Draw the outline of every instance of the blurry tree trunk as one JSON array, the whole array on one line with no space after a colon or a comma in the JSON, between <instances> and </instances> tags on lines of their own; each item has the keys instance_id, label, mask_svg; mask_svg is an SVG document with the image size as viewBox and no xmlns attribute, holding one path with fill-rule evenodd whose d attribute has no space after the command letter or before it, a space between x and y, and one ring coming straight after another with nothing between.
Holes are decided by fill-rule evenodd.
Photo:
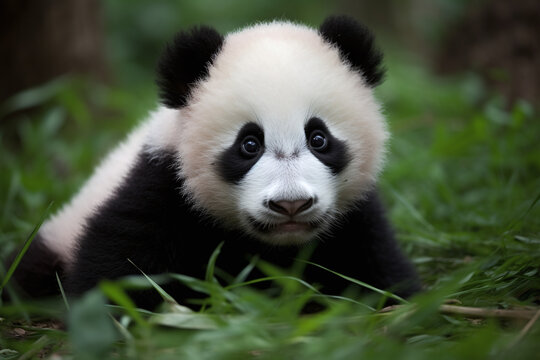
<instances>
[{"instance_id":1,"label":"blurry tree trunk","mask_svg":"<svg viewBox=\"0 0 540 360\"><path fill-rule=\"evenodd\" d=\"M0 0L0 102L12 95L24 89L38 85L66 73L78 73L89 74L104 80L106 71L103 50L103 39L100 2L96 0Z\"/></svg>"},{"instance_id":2,"label":"blurry tree trunk","mask_svg":"<svg viewBox=\"0 0 540 360\"><path fill-rule=\"evenodd\" d=\"M540 1L534 0L509 1L505 0L492 0L472 3L463 17L452 29L445 40L441 51L438 57L438 69L448 73L472 69L479 72L489 87L496 89L503 94L512 102L521 98L528 100L538 106L540 95L540 30Z\"/></svg>"}]
</instances>

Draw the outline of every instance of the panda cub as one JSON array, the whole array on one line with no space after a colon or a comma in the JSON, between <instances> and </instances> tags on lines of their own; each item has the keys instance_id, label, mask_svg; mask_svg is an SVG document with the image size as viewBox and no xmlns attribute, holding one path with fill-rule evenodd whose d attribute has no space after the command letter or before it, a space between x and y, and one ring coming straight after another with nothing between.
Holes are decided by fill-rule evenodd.
<instances>
[{"instance_id":1,"label":"panda cub","mask_svg":"<svg viewBox=\"0 0 540 360\"><path fill-rule=\"evenodd\" d=\"M228 274L236 275L244 269L254 256L283 268L291 267L301 250L310 249L309 261L402 296L408 296L419 290L419 282L414 268L399 249L378 197L375 183L383 163L388 132L373 90L383 79L382 54L376 49L371 32L348 16L328 17L318 29L281 21L258 24L223 36L210 27L199 27L178 34L164 51L158 65L158 83L162 105L102 162L79 193L55 215L44 223L14 275L16 283L30 296L52 296L58 289L55 273L59 273L66 291L74 296L84 293L103 279L113 279L132 274L179 273L203 279L209 258L218 245L224 242L216 266ZM314 265L306 265L303 278L327 294L339 294L353 284ZM161 301L155 290L132 294L139 307L153 308ZM198 295L186 287L172 283L168 289L180 303Z\"/></svg>"}]
</instances>

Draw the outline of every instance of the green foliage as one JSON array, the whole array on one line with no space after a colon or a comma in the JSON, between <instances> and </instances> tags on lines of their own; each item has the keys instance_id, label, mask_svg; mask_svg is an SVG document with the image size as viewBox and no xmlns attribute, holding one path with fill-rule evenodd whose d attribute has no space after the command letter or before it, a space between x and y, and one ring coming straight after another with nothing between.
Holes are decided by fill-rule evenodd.
<instances>
[{"instance_id":1,"label":"green foliage","mask_svg":"<svg viewBox=\"0 0 540 360\"><path fill-rule=\"evenodd\" d=\"M484 87L474 74L452 79L435 77L423 67L390 53L387 80L378 90L393 134L386 167L380 185L401 245L417 265L427 290L391 312L379 312L381 300L393 295L375 290L363 295L326 296L296 276L303 266L316 266L302 261L292 274L255 260L240 274L223 274L217 266L219 247L209 261L205 280L174 274L169 277L207 295L198 313L179 305L159 286L164 278L141 276L106 282L81 298L38 302L16 301L0 305L0 360L55 355L61 358L223 359L268 358L348 359L352 358L447 359L534 359L540 351L540 320L527 329L525 321L510 317L502 319L443 314L438 307L453 298L465 306L504 309L531 307L537 311L540 292L540 136L537 105L520 102L510 104ZM160 1L150 9L167 24L156 31L147 30L138 50L133 35L119 29L128 28L130 19L141 25L150 17L143 2L133 2L133 8L107 2L107 16L119 18L116 24L108 18L109 47L117 51L110 57L114 66L125 66L114 86L98 85L87 79L67 77L21 93L0 106L0 115L7 118L0 129L0 255L4 257L31 236L51 201L55 212L80 186L103 155L154 107L156 97L151 73L153 57L131 62L126 58L157 55L156 39L164 39L177 28L176 17L168 13L172 6ZM130 289L151 287L165 299L162 307L154 312L137 310L128 295ZM274 282L283 290L274 296L248 286L255 282ZM268 277L249 282L244 279L255 265L264 271ZM200 18L192 17L189 8L182 7L181 25L199 22ZM301 309L310 304L324 304L325 310L312 314L301 314ZM306 18L317 19L322 10L318 1ZM238 18L257 20L248 7L239 12ZM218 23L219 30L230 30L235 22L227 23ZM8 269L0 269L2 287ZM206 2L193 2L192 7L205 6ZM67 329L56 326L57 321L67 324Z\"/></svg>"},{"instance_id":2,"label":"green foliage","mask_svg":"<svg viewBox=\"0 0 540 360\"><path fill-rule=\"evenodd\" d=\"M104 356L116 341L118 337L117 333L109 316L105 310L105 298L101 292L97 291L90 291L81 299L74 304L68 315L68 323L70 346L74 354L77 358L88 359L95 359Z\"/></svg>"},{"instance_id":3,"label":"green foliage","mask_svg":"<svg viewBox=\"0 0 540 360\"><path fill-rule=\"evenodd\" d=\"M382 186L391 205L393 222L398 226L400 237L412 253L427 282L436 283L451 269L458 268L471 261L481 261L483 265L460 294L461 300L482 306L492 304L494 300L502 307L521 300L534 302L540 283L537 273L539 262L540 209L537 203L540 195L540 147L536 144L540 130L537 116L531 104L520 102L509 106L500 98L479 87L477 80L472 76L449 84L428 76L419 69L400 69L401 65L391 63L391 67L400 80L398 85L392 76L381 92L381 98L385 98L394 134L388 167L383 177ZM403 88L408 84L414 84L413 92Z\"/></svg>"}]
</instances>

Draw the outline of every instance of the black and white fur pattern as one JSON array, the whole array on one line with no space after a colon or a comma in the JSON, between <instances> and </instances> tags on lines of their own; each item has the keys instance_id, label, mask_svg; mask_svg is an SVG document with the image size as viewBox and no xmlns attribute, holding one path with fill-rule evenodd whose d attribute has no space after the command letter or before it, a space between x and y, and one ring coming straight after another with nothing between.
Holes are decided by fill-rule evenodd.
<instances>
[{"instance_id":1,"label":"black and white fur pattern","mask_svg":"<svg viewBox=\"0 0 540 360\"><path fill-rule=\"evenodd\" d=\"M147 274L174 272L202 278L211 253L221 241L225 241L216 265L233 276L242 270L254 255L283 267L291 266L300 249L314 246L310 260L333 270L405 296L415 293L420 287L414 269L399 250L374 186L383 163L388 132L379 105L373 95L373 88L382 80L381 55L374 46L372 33L349 17L329 17L318 30L287 22L259 23L223 37L212 28L202 27L178 34L164 52L158 67L158 83L163 104L105 159L79 193L43 226L15 274L16 281L32 296L48 295L55 291L54 270L61 273L66 290L73 295L81 294L104 279L139 273L130 260ZM313 266L307 266L304 277L328 293L341 293L350 283ZM156 293L135 294L139 306L152 308L160 301ZM187 289L179 286L171 290L180 301L196 295Z\"/></svg>"}]
</instances>

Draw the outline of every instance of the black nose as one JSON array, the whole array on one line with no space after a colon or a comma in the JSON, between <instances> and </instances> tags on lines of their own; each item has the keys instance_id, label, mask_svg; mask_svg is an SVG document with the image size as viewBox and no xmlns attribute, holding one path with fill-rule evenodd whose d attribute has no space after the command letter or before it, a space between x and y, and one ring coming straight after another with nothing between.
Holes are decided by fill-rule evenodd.
<instances>
[{"instance_id":1,"label":"black nose","mask_svg":"<svg viewBox=\"0 0 540 360\"><path fill-rule=\"evenodd\" d=\"M298 214L310 208L313 204L313 197L308 199L289 200L285 200L273 201L271 199L268 203L268 207L272 210L279 213L286 215L293 216Z\"/></svg>"}]
</instances>

